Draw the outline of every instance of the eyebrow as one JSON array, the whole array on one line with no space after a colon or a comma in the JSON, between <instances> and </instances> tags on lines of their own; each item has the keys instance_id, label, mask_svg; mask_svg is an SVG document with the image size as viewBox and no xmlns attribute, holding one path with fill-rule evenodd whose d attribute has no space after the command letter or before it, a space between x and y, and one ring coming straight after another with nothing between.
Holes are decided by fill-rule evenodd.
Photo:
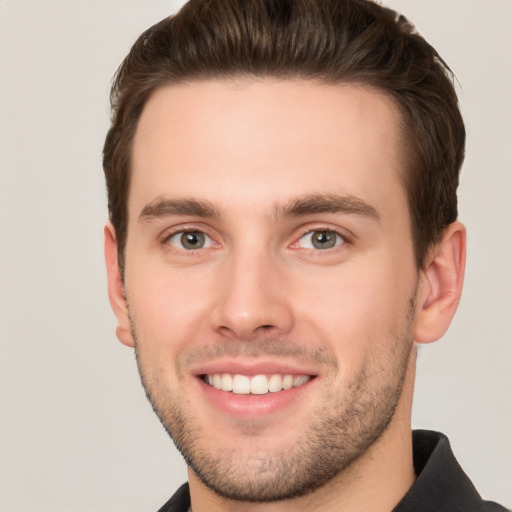
<instances>
[{"instance_id":1,"label":"eyebrow","mask_svg":"<svg viewBox=\"0 0 512 512\"><path fill-rule=\"evenodd\" d=\"M374 207L361 199L351 195L323 194L313 194L293 200L277 211L277 217L284 217L288 216L295 217L321 213L336 213L351 214L376 220L380 220L380 214Z\"/></svg>"},{"instance_id":2,"label":"eyebrow","mask_svg":"<svg viewBox=\"0 0 512 512\"><path fill-rule=\"evenodd\" d=\"M207 201L188 199L157 198L145 206L139 216L139 222L175 215L193 216L204 218L216 218L220 217L220 212L216 209L214 205Z\"/></svg>"},{"instance_id":3,"label":"eyebrow","mask_svg":"<svg viewBox=\"0 0 512 512\"><path fill-rule=\"evenodd\" d=\"M285 217L298 217L322 213L339 213L355 215L376 220L380 220L380 214L374 207L361 199L351 195L323 194L311 194L290 201L285 205L275 208L273 216L276 220ZM199 200L188 198L164 198L160 197L146 205L142 210L139 216L139 222L176 215L192 216L202 218L221 218L221 213L210 201Z\"/></svg>"}]
</instances>

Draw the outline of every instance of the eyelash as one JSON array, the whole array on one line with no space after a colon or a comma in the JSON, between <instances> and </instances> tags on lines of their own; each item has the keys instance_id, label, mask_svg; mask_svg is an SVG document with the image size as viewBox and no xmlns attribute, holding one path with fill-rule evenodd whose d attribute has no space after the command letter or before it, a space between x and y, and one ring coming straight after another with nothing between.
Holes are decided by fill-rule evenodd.
<instances>
[{"instance_id":1,"label":"eyelash","mask_svg":"<svg viewBox=\"0 0 512 512\"><path fill-rule=\"evenodd\" d=\"M337 243L334 247L326 249L304 248L306 250L313 252L329 252L336 249L340 249L342 245L343 246L351 243L351 238L344 233L339 230L324 226L317 226L313 227L310 227L304 230L291 246L298 245L301 240L308 235L312 235L314 233L326 233L333 234L340 239L341 243Z\"/></svg>"},{"instance_id":2,"label":"eyelash","mask_svg":"<svg viewBox=\"0 0 512 512\"><path fill-rule=\"evenodd\" d=\"M204 228L192 227L181 227L165 234L165 236L162 241L162 245L170 252L182 254L185 253L189 256L194 256L200 254L203 249L209 249L213 247L220 247L220 245L213 237L208 234ZM304 229L289 247L300 249L299 242L305 237L314 233L326 233L333 234L340 239L340 243L336 242L334 247L325 249L311 248L301 248L312 253L318 253L331 252L344 246L351 243L351 238L346 233L339 230L324 226L316 226ZM187 233L199 233L205 235L209 240L210 246L197 249L188 249L175 247L170 244L170 240L178 235L182 236Z\"/></svg>"},{"instance_id":3,"label":"eyelash","mask_svg":"<svg viewBox=\"0 0 512 512\"><path fill-rule=\"evenodd\" d=\"M188 233L199 233L205 235L210 241L211 245L220 245L215 242L214 238L212 237L203 229L195 227L186 228L182 227L171 232L167 232L162 240L162 244L165 248L169 252L182 254L185 253L189 256L193 256L199 254L204 248L202 247L198 249L192 249L188 250L183 248L182 249L175 247L170 244L170 240L178 235L182 236Z\"/></svg>"}]
</instances>

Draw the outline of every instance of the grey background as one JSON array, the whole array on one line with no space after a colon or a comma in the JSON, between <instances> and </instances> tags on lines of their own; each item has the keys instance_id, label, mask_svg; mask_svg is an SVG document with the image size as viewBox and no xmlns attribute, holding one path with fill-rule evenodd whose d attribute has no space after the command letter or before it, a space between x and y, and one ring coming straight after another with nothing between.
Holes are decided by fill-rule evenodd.
<instances>
[{"instance_id":1,"label":"grey background","mask_svg":"<svg viewBox=\"0 0 512 512\"><path fill-rule=\"evenodd\" d=\"M115 340L115 321L108 305L101 231L107 216L100 152L108 125L108 95L111 76L141 30L172 12L181 2L154 0L2 0L0 8L0 512L125 511L156 510L186 477L185 466L151 411L139 383L132 352ZM469 251L465 293L455 321L444 339L420 350L413 425L442 430L449 435L458 458L483 495L512 507L512 369L512 235L511 166L512 126L512 2L508 0L390 0L385 3L405 12L451 65L462 85L460 94L468 130L468 148L461 189L461 218L469 229Z\"/></svg>"}]
</instances>

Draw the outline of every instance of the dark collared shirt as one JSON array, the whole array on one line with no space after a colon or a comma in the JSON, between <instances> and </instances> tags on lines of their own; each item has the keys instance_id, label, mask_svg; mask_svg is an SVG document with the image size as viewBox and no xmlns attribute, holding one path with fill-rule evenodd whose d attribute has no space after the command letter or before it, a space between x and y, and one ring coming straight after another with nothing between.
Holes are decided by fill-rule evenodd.
<instances>
[{"instance_id":1,"label":"dark collared shirt","mask_svg":"<svg viewBox=\"0 0 512 512\"><path fill-rule=\"evenodd\" d=\"M461 468L453 455L447 437L440 433L423 430L413 431L413 443L414 465L417 478L414 484L392 512L512 512L493 502L483 501L473 485ZM188 484L184 484L174 495L158 512L187 512L190 505L190 498Z\"/></svg>"}]
</instances>

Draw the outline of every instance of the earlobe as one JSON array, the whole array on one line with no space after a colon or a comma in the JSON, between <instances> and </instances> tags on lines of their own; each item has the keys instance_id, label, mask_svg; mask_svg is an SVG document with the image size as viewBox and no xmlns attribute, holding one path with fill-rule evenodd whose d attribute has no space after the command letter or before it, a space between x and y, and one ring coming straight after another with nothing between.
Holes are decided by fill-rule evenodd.
<instances>
[{"instance_id":1,"label":"earlobe","mask_svg":"<svg viewBox=\"0 0 512 512\"><path fill-rule=\"evenodd\" d=\"M421 273L419 292L417 298L417 310L415 328L415 341L419 343L429 343L437 340L443 336L447 330L457 309L461 297L465 266L466 254L466 231L463 224L457 221L448 226L441 240L430 252L425 268Z\"/></svg>"},{"instance_id":2,"label":"earlobe","mask_svg":"<svg viewBox=\"0 0 512 512\"><path fill-rule=\"evenodd\" d=\"M116 334L119 340L124 344L131 347L135 346L131 330L127 303L124 291L124 284L121 275L118 258L118 251L117 240L114 228L110 222L104 227L105 245L105 256L108 284L108 290L110 303L117 320Z\"/></svg>"}]
</instances>

